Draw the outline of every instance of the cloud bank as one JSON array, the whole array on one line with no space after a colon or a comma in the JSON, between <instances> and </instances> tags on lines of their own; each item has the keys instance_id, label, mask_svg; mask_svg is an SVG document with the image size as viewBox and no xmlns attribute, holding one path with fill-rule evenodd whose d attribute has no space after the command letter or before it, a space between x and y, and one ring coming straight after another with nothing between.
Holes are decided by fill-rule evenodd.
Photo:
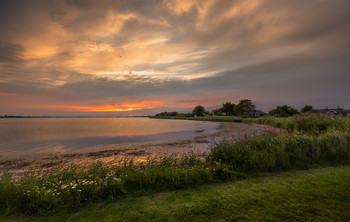
<instances>
[{"instance_id":1,"label":"cloud bank","mask_svg":"<svg viewBox=\"0 0 350 222\"><path fill-rule=\"evenodd\" d=\"M324 0L297 1L257 0L243 1L223 0L183 1L179 0L109 1L86 0L46 1L35 0L31 1L5 0L0 2L0 114L45 115L145 115L167 110L189 111L196 105L200 104L210 109L226 101L236 102L244 98L252 99L260 109L267 110L277 105L286 104L300 107L308 103L317 107L330 106L341 106L350 108L350 39L350 2L345 0L328 1Z\"/></svg>"}]
</instances>

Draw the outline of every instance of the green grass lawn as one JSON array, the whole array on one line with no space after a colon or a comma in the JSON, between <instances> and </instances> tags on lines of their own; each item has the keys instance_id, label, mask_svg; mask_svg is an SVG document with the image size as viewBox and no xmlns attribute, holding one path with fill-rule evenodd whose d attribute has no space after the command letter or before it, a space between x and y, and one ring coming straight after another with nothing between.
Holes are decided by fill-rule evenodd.
<instances>
[{"instance_id":1,"label":"green grass lawn","mask_svg":"<svg viewBox=\"0 0 350 222\"><path fill-rule=\"evenodd\" d=\"M93 204L76 213L42 218L18 217L11 218L11 220L66 221L236 221L336 221L350 221L350 166L334 168L326 168L304 171L296 171L274 176L256 177L250 179L214 185L205 185L195 188L140 197L128 198L113 203Z\"/></svg>"}]
</instances>

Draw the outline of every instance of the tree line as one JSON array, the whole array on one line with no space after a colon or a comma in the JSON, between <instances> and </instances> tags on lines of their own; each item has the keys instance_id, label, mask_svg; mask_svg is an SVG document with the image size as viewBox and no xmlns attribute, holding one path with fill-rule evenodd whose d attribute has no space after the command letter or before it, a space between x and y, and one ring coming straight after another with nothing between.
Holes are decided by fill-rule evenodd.
<instances>
[{"instance_id":1,"label":"tree line","mask_svg":"<svg viewBox=\"0 0 350 222\"><path fill-rule=\"evenodd\" d=\"M256 112L255 105L250 99L242 99L236 104L230 102L226 102L219 108L213 110L212 112L206 111L204 107L200 105L196 106L191 113L183 114L185 117L204 116L209 115L224 116L222 115L229 116L243 116L250 113ZM308 112L314 108L310 105L305 105L299 112L297 109L287 105L280 105L273 109L268 112L268 114L273 116L280 117L286 117L301 113ZM174 116L181 115L176 112L164 112L154 115L156 116Z\"/></svg>"}]
</instances>

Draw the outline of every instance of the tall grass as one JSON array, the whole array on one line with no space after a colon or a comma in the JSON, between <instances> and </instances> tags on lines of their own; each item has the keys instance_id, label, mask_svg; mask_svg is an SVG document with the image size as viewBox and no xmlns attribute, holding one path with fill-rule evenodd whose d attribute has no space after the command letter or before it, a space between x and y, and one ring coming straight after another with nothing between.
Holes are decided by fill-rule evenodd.
<instances>
[{"instance_id":1,"label":"tall grass","mask_svg":"<svg viewBox=\"0 0 350 222\"><path fill-rule=\"evenodd\" d=\"M348 164L350 163L350 133L330 132L320 135L322 136L302 135L267 135L249 140L240 141L235 143L227 142L220 144L212 149L208 159L210 161L229 165L231 170L250 173L285 171L295 169L307 169L313 167Z\"/></svg>"},{"instance_id":2,"label":"tall grass","mask_svg":"<svg viewBox=\"0 0 350 222\"><path fill-rule=\"evenodd\" d=\"M310 115L297 115L290 117L284 118L268 117L252 118L244 119L244 122L252 122L256 123L269 125L284 129L290 132L293 132L301 134L319 135L326 132L330 130L334 130L346 132L350 132L350 118L333 117L326 115L320 115L316 114Z\"/></svg>"},{"instance_id":3,"label":"tall grass","mask_svg":"<svg viewBox=\"0 0 350 222\"><path fill-rule=\"evenodd\" d=\"M126 195L138 195L148 193L185 188L207 183L211 183L233 179L242 177L242 174L227 169L222 165L208 165L208 163L195 156L183 156L182 158L166 157L160 160L149 160L145 165L136 165L131 161L122 163L119 167L110 168L98 162L89 169L75 165L65 169L59 169L45 173L41 172L33 173L32 175L16 178L7 173L0 175L0 210L1 214L9 215L16 213L21 213L29 215L37 215L54 214L58 212L73 212L90 202L94 202L105 199L110 199L121 198Z\"/></svg>"}]
</instances>

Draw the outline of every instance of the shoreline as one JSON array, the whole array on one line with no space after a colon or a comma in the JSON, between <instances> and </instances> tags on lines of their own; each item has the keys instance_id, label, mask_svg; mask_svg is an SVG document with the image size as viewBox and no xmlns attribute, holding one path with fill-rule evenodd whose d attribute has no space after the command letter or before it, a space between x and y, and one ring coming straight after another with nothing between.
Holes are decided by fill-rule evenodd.
<instances>
[{"instance_id":1,"label":"shoreline","mask_svg":"<svg viewBox=\"0 0 350 222\"><path fill-rule=\"evenodd\" d=\"M47 153L22 155L0 156L0 171L5 172L7 171L16 176L21 176L33 171L41 170L45 171L60 167L66 167L75 164L84 166L88 166L98 161L112 167L118 165L121 161L132 160L137 163L147 161L148 158L157 158L175 155L185 155L191 153L198 155L204 155L210 151L210 148L223 141L229 141L257 136L269 133L278 133L282 131L274 127L252 123L243 123L221 122L223 127L214 132L206 134L195 136L189 139L172 141L125 144L115 144L101 147L95 151L56 153Z\"/></svg>"}]
</instances>

